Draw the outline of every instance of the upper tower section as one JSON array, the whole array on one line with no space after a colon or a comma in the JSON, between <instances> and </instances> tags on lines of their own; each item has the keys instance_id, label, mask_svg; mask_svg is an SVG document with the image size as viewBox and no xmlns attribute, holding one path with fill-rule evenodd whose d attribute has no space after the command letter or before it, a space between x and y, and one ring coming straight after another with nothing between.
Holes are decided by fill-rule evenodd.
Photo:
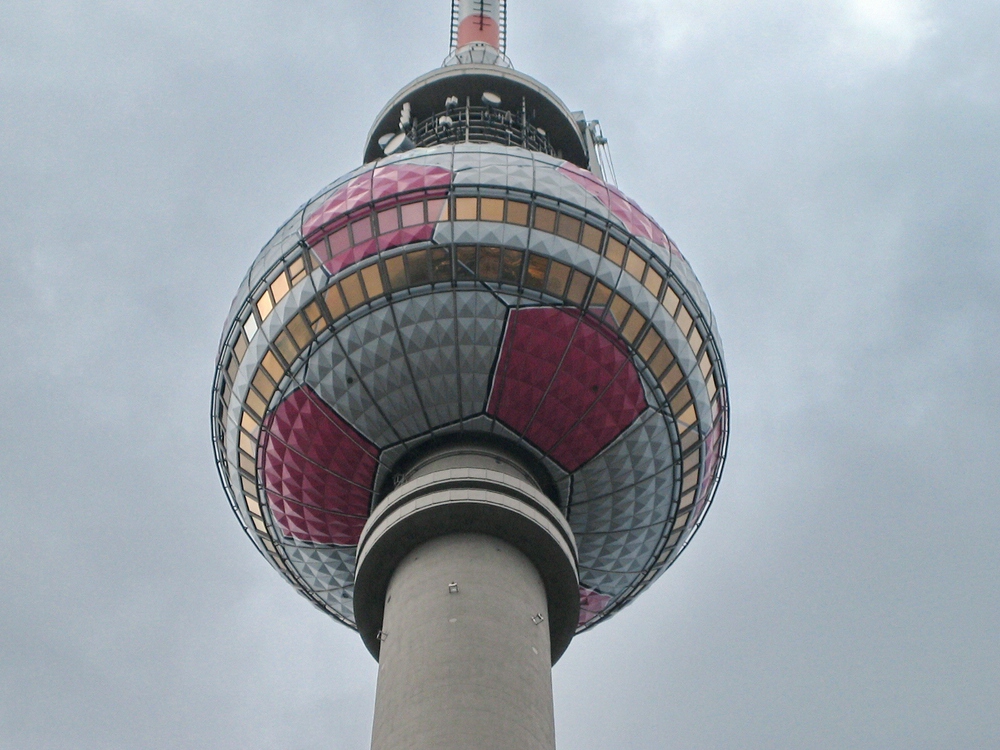
<instances>
[{"instance_id":1,"label":"upper tower section","mask_svg":"<svg viewBox=\"0 0 1000 750\"><path fill-rule=\"evenodd\" d=\"M453 0L451 50L442 67L417 78L397 93L381 111L369 133L364 155L365 163L414 148L456 143L494 143L519 147L564 159L602 177L592 128L581 112L573 112L548 88L533 78L515 70L505 55L506 21L506 0Z\"/></svg>"}]
</instances>

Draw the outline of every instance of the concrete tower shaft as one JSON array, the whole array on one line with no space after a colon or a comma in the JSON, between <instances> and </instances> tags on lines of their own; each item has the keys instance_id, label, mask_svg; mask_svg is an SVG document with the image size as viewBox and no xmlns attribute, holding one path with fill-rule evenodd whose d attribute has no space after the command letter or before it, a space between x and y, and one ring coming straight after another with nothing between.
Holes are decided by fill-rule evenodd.
<instances>
[{"instance_id":1,"label":"concrete tower shaft","mask_svg":"<svg viewBox=\"0 0 1000 750\"><path fill-rule=\"evenodd\" d=\"M555 747L550 666L568 646L579 618L576 547L567 521L516 457L501 449L459 444L434 452L411 469L401 485L376 508L360 537L354 605L360 633L379 663L372 746L376 750L464 750L490 738L490 748L551 750Z\"/></svg>"}]
</instances>

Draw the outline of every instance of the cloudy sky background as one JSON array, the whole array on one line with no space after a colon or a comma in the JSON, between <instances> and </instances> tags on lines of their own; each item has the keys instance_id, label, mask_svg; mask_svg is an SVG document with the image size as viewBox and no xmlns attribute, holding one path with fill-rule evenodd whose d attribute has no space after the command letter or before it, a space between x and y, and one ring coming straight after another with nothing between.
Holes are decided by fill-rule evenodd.
<instances>
[{"instance_id":1,"label":"cloudy sky background","mask_svg":"<svg viewBox=\"0 0 1000 750\"><path fill-rule=\"evenodd\" d=\"M1000 599L996 551L1000 530L1000 352L1000 5L986 0L510 0L509 53L515 64L603 123L622 188L658 219L689 258L713 302L726 348L733 403L731 451L716 505L680 561L633 606L576 641L554 671L558 743L565 750L693 748L994 748L1000 745ZM443 0L355 4L338 0L3 0L0 26L0 749L367 748L377 672L360 639L301 599L253 550L227 506L213 466L208 423L210 384L221 326L237 284L257 251L301 202L360 161L364 136L381 105L408 80L438 65L447 52L448 4Z\"/></svg>"}]
</instances>

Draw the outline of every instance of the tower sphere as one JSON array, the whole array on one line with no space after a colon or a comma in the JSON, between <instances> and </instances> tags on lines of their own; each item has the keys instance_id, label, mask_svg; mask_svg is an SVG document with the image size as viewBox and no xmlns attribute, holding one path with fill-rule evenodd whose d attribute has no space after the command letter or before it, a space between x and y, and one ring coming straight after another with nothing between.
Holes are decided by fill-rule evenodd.
<instances>
[{"instance_id":1,"label":"tower sphere","mask_svg":"<svg viewBox=\"0 0 1000 750\"><path fill-rule=\"evenodd\" d=\"M262 249L239 287L223 331L214 383L212 428L216 459L229 501L252 541L275 568L314 604L348 626L359 627L354 589L359 541L369 519L426 458L460 442L521 466L519 476L559 512L550 525L577 569L572 602L550 618L554 662L571 638L627 605L674 562L703 519L722 469L728 424L726 379L718 331L705 294L686 260L658 223L616 187L599 159L604 141L596 124L569 110L548 88L510 67L501 45L502 25L461 19L445 66L406 85L381 111L365 145L363 165L333 182L300 208ZM380 604L368 613L366 643L377 653Z\"/></svg>"}]
</instances>

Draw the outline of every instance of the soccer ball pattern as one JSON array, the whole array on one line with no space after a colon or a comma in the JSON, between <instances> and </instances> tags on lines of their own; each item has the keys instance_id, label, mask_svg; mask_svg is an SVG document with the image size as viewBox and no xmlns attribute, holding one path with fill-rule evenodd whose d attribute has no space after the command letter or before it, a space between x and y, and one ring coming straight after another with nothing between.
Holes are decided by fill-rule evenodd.
<instances>
[{"instance_id":1,"label":"soccer ball pattern","mask_svg":"<svg viewBox=\"0 0 1000 750\"><path fill-rule=\"evenodd\" d=\"M487 144L460 144L415 150L368 164L334 183L299 210L262 250L240 287L224 329L213 396L213 434L220 473L233 507L258 548L301 593L339 620L353 626L353 587L356 544L374 501L390 486L399 457L428 439L455 433L490 434L528 450L550 473L557 503L568 519L578 542L582 630L627 604L671 564L698 526L710 502L722 468L729 423L722 350L707 299L687 263L659 226L618 190L566 161L521 149Z\"/></svg>"}]
</instances>

